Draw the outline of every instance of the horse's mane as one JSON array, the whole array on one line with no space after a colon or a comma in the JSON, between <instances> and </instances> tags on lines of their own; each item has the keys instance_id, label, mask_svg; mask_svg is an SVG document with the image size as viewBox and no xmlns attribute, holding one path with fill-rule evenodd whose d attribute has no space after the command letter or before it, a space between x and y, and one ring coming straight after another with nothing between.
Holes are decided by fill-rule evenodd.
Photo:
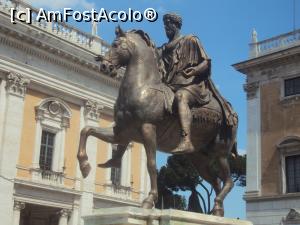
<instances>
[{"instance_id":1,"label":"horse's mane","mask_svg":"<svg viewBox=\"0 0 300 225\"><path fill-rule=\"evenodd\" d=\"M159 55L158 50L155 45L153 41L151 39L147 33L142 30L138 30L134 29L129 31L126 33L131 33L136 34L145 42L147 46L151 48L154 54L154 57L156 61L159 73L161 77L162 79L163 77L165 72L163 68L162 61L160 59Z\"/></svg>"},{"instance_id":2,"label":"horse's mane","mask_svg":"<svg viewBox=\"0 0 300 225\"><path fill-rule=\"evenodd\" d=\"M147 45L148 46L154 49L156 49L156 47L154 43L150 38L148 34L142 30L138 30L135 29L128 31L128 33L132 33L137 34L144 40Z\"/></svg>"}]
</instances>

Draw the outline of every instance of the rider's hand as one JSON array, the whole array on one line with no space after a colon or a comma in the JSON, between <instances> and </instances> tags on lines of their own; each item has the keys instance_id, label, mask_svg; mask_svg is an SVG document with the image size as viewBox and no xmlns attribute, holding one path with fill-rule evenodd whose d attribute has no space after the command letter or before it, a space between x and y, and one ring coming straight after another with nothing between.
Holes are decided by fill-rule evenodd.
<instances>
[{"instance_id":1,"label":"rider's hand","mask_svg":"<svg viewBox=\"0 0 300 225\"><path fill-rule=\"evenodd\" d=\"M195 76L195 69L191 67L189 68L188 68L184 70L183 71L183 76L187 78L194 76Z\"/></svg>"}]
</instances>

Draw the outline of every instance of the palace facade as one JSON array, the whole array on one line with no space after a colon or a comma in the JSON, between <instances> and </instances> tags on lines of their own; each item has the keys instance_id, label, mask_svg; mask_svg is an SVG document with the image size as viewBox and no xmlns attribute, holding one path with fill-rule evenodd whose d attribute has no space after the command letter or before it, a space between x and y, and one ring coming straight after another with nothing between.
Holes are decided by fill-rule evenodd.
<instances>
[{"instance_id":1,"label":"palace facade","mask_svg":"<svg viewBox=\"0 0 300 225\"><path fill-rule=\"evenodd\" d=\"M244 87L247 94L247 175L247 183L245 197L246 202L247 218L256 225L269 225L300 224L300 29L295 31L265 40L258 42L255 30L252 36L252 42L250 45L250 56L248 60L233 65L235 69L246 75L246 83Z\"/></svg>"},{"instance_id":2,"label":"palace facade","mask_svg":"<svg viewBox=\"0 0 300 225\"><path fill-rule=\"evenodd\" d=\"M149 179L146 167L146 157L142 145L135 143L131 143L123 158L121 169L105 169L97 168L97 163L104 162L111 157L116 147L91 137L87 141L87 150L92 169L86 180L82 178L76 158L80 132L85 125L107 127L113 125L113 106L118 93L119 81L99 71L99 66L93 58L98 54L103 54L110 46L94 33L88 34L76 28L63 23L55 22L46 22L26 24L19 21L15 24L10 23L10 9L14 7L20 10L30 7L35 14L36 10L24 2L15 0L0 0L0 211L1 225L78 225L83 224L81 217L92 213L94 209L126 205L139 206L149 189Z\"/></svg>"}]
</instances>

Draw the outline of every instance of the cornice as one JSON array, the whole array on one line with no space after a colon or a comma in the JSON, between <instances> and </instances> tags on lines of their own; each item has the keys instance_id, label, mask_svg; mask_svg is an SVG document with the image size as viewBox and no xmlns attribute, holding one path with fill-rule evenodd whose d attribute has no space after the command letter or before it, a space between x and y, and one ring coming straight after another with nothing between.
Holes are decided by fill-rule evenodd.
<instances>
[{"instance_id":1,"label":"cornice","mask_svg":"<svg viewBox=\"0 0 300 225\"><path fill-rule=\"evenodd\" d=\"M10 58L5 58L0 55L0 62L2 66L0 69L4 73L10 72L10 68L12 68L17 72L25 76L31 80L28 88L41 91L44 93L48 93L47 90L53 90L53 96L58 97L64 96L66 95L72 98L79 99L81 104L79 105L84 105L84 102L89 99L100 102L102 104L107 108L112 109L115 101L115 97L106 94L95 90L90 90L83 87L79 84L75 84L68 81L62 80L54 76L46 71L41 70L26 64L20 65L20 62L14 60ZM4 58L2 62L1 63L1 58Z\"/></svg>"},{"instance_id":2,"label":"cornice","mask_svg":"<svg viewBox=\"0 0 300 225\"><path fill-rule=\"evenodd\" d=\"M298 62L300 58L300 46L295 46L288 48L272 53L261 56L251 59L237 63L232 65L236 70L246 75L247 75L253 71L257 70L261 70L268 67L273 68L275 68L284 64L295 63L293 62Z\"/></svg>"},{"instance_id":3,"label":"cornice","mask_svg":"<svg viewBox=\"0 0 300 225\"><path fill-rule=\"evenodd\" d=\"M294 193L282 194L266 196L253 196L249 195L246 193L243 198L248 202L268 201L281 200L292 199L297 200L295 199L300 199L300 193Z\"/></svg>"},{"instance_id":4,"label":"cornice","mask_svg":"<svg viewBox=\"0 0 300 225\"><path fill-rule=\"evenodd\" d=\"M116 79L111 78L111 77L100 72L99 68L99 64L93 61L96 54L92 54L88 53L90 59L88 59L83 56L76 55L64 50L44 41L42 41L36 38L23 33L19 31L12 30L0 24L0 43L13 48L19 49L25 52L26 54L37 57L49 62L60 66L81 74L92 74L101 80L108 85L119 88L120 82Z\"/></svg>"},{"instance_id":5,"label":"cornice","mask_svg":"<svg viewBox=\"0 0 300 225\"><path fill-rule=\"evenodd\" d=\"M134 201L129 199L123 199L113 196L103 195L98 193L94 193L94 199L103 200L107 200L105 201L120 203L133 206L139 206L142 204L138 201Z\"/></svg>"},{"instance_id":6,"label":"cornice","mask_svg":"<svg viewBox=\"0 0 300 225\"><path fill-rule=\"evenodd\" d=\"M63 187L53 186L39 183L31 181L19 179L15 179L14 182L15 184L22 185L29 187L42 189L45 190L57 192L66 194L77 195L81 195L82 193L83 192L79 191L76 190Z\"/></svg>"}]
</instances>

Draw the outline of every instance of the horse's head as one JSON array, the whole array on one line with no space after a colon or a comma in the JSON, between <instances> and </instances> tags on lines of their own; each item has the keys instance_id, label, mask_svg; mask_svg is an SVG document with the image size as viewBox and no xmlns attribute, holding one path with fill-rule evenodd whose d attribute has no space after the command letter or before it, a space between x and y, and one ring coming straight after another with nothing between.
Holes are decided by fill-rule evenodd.
<instances>
[{"instance_id":1,"label":"horse's head","mask_svg":"<svg viewBox=\"0 0 300 225\"><path fill-rule=\"evenodd\" d=\"M97 56L96 60L101 62L100 70L103 72L110 73L110 74L115 71L119 68L127 65L129 60L131 56L131 49L133 45L133 43L128 40L127 35L119 26L115 29L116 38L113 42L110 49L108 50L104 56Z\"/></svg>"},{"instance_id":2,"label":"horse's head","mask_svg":"<svg viewBox=\"0 0 300 225\"><path fill-rule=\"evenodd\" d=\"M123 66L127 66L129 62L133 55L137 53L138 48L143 54L147 52L142 50L150 47L154 50L154 46L150 40L149 36L141 30L135 30L124 32L118 25L115 30L116 37L112 44L110 49L106 52L105 56L97 57L98 61L101 61L101 70L104 72L110 73Z\"/></svg>"}]
</instances>

